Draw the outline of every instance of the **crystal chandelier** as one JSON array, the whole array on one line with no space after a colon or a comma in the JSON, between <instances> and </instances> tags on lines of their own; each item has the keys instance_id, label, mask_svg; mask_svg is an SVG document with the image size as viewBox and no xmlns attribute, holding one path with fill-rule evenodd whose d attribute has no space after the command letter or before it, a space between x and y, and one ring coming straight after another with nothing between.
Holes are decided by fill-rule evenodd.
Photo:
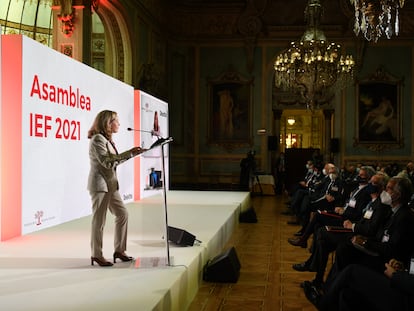
<instances>
[{"instance_id":1,"label":"crystal chandelier","mask_svg":"<svg viewBox=\"0 0 414 311\"><path fill-rule=\"evenodd\" d=\"M393 34L398 35L399 33L399 9L404 6L405 0L350 0L351 4L355 7L355 18L354 31L357 36L361 32L368 41L373 40L375 43L384 34L389 40Z\"/></svg>"},{"instance_id":2,"label":"crystal chandelier","mask_svg":"<svg viewBox=\"0 0 414 311\"><path fill-rule=\"evenodd\" d=\"M307 22L307 28L300 41L292 42L289 48L277 56L274 66L275 72L275 83L278 88L301 94L300 95L307 104L308 108L313 109L315 105L326 100L333 95L334 92L344 87L352 81L354 61L351 55L343 55L341 47L339 44L327 41L323 32L319 29L320 21L322 14L322 8L319 0L309 0L305 10L305 19Z\"/></svg>"}]
</instances>

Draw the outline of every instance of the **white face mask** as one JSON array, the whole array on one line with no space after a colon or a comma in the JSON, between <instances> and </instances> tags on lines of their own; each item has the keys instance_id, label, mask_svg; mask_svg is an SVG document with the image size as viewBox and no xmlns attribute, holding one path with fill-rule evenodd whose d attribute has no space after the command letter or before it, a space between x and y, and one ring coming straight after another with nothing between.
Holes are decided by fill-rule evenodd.
<instances>
[{"instance_id":1,"label":"white face mask","mask_svg":"<svg viewBox=\"0 0 414 311\"><path fill-rule=\"evenodd\" d=\"M326 177L327 173L327 172L325 168L322 170L323 175L325 175Z\"/></svg>"},{"instance_id":2,"label":"white face mask","mask_svg":"<svg viewBox=\"0 0 414 311\"><path fill-rule=\"evenodd\" d=\"M382 191L380 195L381 202L386 205L391 205L392 201L391 195L387 192L386 191Z\"/></svg>"}]
</instances>

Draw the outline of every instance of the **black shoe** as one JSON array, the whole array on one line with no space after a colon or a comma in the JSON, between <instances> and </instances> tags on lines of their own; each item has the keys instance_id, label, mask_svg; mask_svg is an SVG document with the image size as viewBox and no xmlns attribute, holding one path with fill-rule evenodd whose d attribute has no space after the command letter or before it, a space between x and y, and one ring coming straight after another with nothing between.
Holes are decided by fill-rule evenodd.
<instances>
[{"instance_id":1,"label":"black shoe","mask_svg":"<svg viewBox=\"0 0 414 311\"><path fill-rule=\"evenodd\" d=\"M293 264L292 267L294 270L302 272L307 271L311 271L309 266L307 262L302 262L304 263ZM309 281L304 281L307 282Z\"/></svg>"},{"instance_id":2,"label":"black shoe","mask_svg":"<svg viewBox=\"0 0 414 311\"><path fill-rule=\"evenodd\" d=\"M306 281L302 283L303 285L304 292L306 297L314 306L318 307L319 303L321 299L322 295L318 288L314 285L312 284L313 282Z\"/></svg>"},{"instance_id":3,"label":"black shoe","mask_svg":"<svg viewBox=\"0 0 414 311\"><path fill-rule=\"evenodd\" d=\"M291 245L295 246L299 246L303 248L307 248L307 241L306 241L301 238L289 238L288 241Z\"/></svg>"},{"instance_id":4,"label":"black shoe","mask_svg":"<svg viewBox=\"0 0 414 311\"><path fill-rule=\"evenodd\" d=\"M302 229L297 232L293 234L295 235L293 236L300 237L304 234L302 233L304 233Z\"/></svg>"}]
</instances>

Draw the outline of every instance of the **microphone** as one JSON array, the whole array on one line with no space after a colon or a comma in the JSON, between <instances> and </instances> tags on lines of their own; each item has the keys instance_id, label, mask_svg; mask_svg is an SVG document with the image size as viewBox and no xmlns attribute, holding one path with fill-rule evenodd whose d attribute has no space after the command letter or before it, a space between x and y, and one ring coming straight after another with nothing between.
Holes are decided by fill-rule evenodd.
<instances>
[{"instance_id":1,"label":"microphone","mask_svg":"<svg viewBox=\"0 0 414 311\"><path fill-rule=\"evenodd\" d=\"M164 144L169 143L173 141L173 138L172 137L164 138L160 138L159 136L158 140L153 143L150 147L150 149Z\"/></svg>"},{"instance_id":2,"label":"microphone","mask_svg":"<svg viewBox=\"0 0 414 311\"><path fill-rule=\"evenodd\" d=\"M153 134L153 131L142 130L136 129L135 129L128 127L127 130L130 131L135 131L148 133Z\"/></svg>"}]
</instances>

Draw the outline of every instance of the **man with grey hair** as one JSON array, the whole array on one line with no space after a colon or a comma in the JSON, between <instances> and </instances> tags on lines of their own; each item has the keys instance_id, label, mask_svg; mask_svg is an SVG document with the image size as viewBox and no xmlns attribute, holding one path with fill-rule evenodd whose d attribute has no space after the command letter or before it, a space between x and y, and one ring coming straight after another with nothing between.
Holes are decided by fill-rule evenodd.
<instances>
[{"instance_id":1,"label":"man with grey hair","mask_svg":"<svg viewBox=\"0 0 414 311\"><path fill-rule=\"evenodd\" d=\"M316 272L314 281L306 281L302 283L307 298L313 302L319 297L319 290L321 289L329 254L337 249L337 247L355 235L374 236L383 226L390 213L390 202L384 195L385 186L388 179L386 175L382 174L377 174L372 176L368 185L364 186L363 191L368 194L370 198L363 208L363 216L357 221L344 220L342 226L343 230L333 230L329 227L321 227L315 235L314 248L312 254L308 260L301 264L292 265L294 269L300 271L309 271L311 270ZM361 168L359 176L363 176Z\"/></svg>"},{"instance_id":2,"label":"man with grey hair","mask_svg":"<svg viewBox=\"0 0 414 311\"><path fill-rule=\"evenodd\" d=\"M346 203L343 207L335 207L334 211L330 212L321 211L315 215L307 227L303 235L298 240L292 239L288 240L290 244L294 245L306 242L310 236L316 232L320 228L326 226L343 226L344 221L355 222L362 218L363 212L367 205L372 200L372 196L370 192L366 190L368 183L375 175L375 170L369 166L363 166L359 171L357 180L359 184L357 188L352 191ZM385 183L383 175L375 177L375 179L379 184L381 191L385 188ZM294 265L294 269L296 269L297 265Z\"/></svg>"}]
</instances>

